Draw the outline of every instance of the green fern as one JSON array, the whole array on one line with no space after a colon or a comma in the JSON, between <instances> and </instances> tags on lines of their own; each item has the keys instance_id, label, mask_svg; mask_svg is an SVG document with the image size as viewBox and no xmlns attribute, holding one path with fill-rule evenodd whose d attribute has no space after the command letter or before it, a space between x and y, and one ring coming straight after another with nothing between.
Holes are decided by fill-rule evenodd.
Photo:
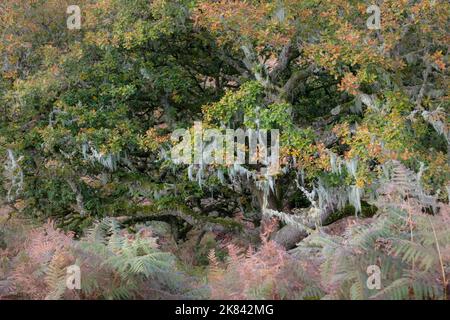
<instances>
[{"instance_id":1,"label":"green fern","mask_svg":"<svg viewBox=\"0 0 450 320\"><path fill-rule=\"evenodd\" d=\"M92 228L87 231L85 236L78 245L78 254L84 256L86 260L95 259L104 271L108 274L110 279L104 279L104 282L110 282L109 289L103 293L105 299L129 299L136 295L140 283L164 266L168 268L173 267L166 261L173 261L172 255L160 252L156 247L156 243L155 239L150 237L146 238L140 235L132 238L127 237L127 234L121 233L120 225L113 219L106 218L95 224ZM89 281L83 281L82 286L82 291L91 294L100 287L95 276Z\"/></svg>"},{"instance_id":2,"label":"green fern","mask_svg":"<svg viewBox=\"0 0 450 320\"><path fill-rule=\"evenodd\" d=\"M424 193L415 174L398 163L392 163L392 178L380 188L380 196L377 202L379 212L376 218L367 223L360 223L351 227L341 236L332 236L319 232L313 234L310 243L321 247L321 253L325 260L321 267L322 280L327 292L325 298L332 299L446 299L449 269L448 252L450 245L450 235L448 231L450 211L449 206ZM366 268L371 265L379 265L381 272L382 288L378 290L368 290L366 283L367 277ZM433 208L434 215L427 213L427 208Z\"/></svg>"}]
</instances>

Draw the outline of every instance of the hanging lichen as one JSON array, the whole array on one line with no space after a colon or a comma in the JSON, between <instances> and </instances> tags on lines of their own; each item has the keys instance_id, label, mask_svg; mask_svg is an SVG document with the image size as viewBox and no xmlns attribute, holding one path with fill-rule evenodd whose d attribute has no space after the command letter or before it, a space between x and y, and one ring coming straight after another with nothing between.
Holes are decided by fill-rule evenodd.
<instances>
[{"instance_id":1,"label":"hanging lichen","mask_svg":"<svg viewBox=\"0 0 450 320\"><path fill-rule=\"evenodd\" d=\"M24 177L23 172L19 164L23 157L16 158L12 150L7 148L7 154L8 158L4 167L5 169L4 173L5 179L5 186L7 190L7 201L12 202L20 193L23 189Z\"/></svg>"},{"instance_id":2,"label":"hanging lichen","mask_svg":"<svg viewBox=\"0 0 450 320\"><path fill-rule=\"evenodd\" d=\"M104 153L100 152L93 146L88 143L82 143L82 154L84 159L92 162L93 163L97 162L103 166L111 171L115 171L118 163L120 159L120 155L113 153Z\"/></svg>"}]
</instances>

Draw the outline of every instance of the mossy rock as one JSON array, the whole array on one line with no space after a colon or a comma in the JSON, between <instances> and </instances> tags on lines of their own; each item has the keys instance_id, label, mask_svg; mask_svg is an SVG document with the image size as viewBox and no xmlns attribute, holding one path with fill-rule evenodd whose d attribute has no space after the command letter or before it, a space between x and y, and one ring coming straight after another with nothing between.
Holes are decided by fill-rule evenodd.
<instances>
[{"instance_id":1,"label":"mossy rock","mask_svg":"<svg viewBox=\"0 0 450 320\"><path fill-rule=\"evenodd\" d=\"M354 206L350 205L346 205L345 207L332 213L325 221L322 225L328 225L332 223L345 217L355 215L355 210ZM358 215L358 217L364 218L368 218L373 216L377 211L377 207L373 205L371 205L366 202L361 202L361 211Z\"/></svg>"}]
</instances>

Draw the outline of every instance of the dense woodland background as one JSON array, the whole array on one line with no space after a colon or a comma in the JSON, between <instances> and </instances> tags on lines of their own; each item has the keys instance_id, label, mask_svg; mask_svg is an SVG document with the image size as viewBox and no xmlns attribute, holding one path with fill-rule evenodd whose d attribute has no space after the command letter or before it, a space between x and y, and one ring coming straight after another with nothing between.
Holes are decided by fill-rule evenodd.
<instances>
[{"instance_id":1,"label":"dense woodland background","mask_svg":"<svg viewBox=\"0 0 450 320\"><path fill-rule=\"evenodd\" d=\"M370 2L355 0L204 1L200 0L3 0L0 4L0 157L2 163L0 225L0 299L437 299L448 299L450 268L450 177L449 84L448 69L450 4L446 1L387 0ZM277 176L265 176L261 165L179 165L170 158L171 133L178 128L192 128L194 121L202 121L204 128L280 129L281 171ZM66 289L66 268L76 263L82 271L81 291ZM81 8L82 22L80 30L67 29L67 6L76 4ZM381 30L368 30L366 23L370 4L378 4L381 11ZM369 289L367 267L377 264L381 271L381 289Z\"/></svg>"}]
</instances>

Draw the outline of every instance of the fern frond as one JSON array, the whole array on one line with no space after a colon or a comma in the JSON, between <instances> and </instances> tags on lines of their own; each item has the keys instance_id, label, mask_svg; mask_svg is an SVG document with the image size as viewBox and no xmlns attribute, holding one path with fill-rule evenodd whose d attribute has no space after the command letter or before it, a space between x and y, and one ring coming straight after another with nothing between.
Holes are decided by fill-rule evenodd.
<instances>
[{"instance_id":1,"label":"fern frond","mask_svg":"<svg viewBox=\"0 0 450 320\"><path fill-rule=\"evenodd\" d=\"M371 295L371 299L379 299L400 300L404 300L409 298L409 294L411 281L407 278L400 278L391 283L391 284L372 296Z\"/></svg>"},{"instance_id":2,"label":"fern frond","mask_svg":"<svg viewBox=\"0 0 450 320\"><path fill-rule=\"evenodd\" d=\"M400 239L396 239L392 242L393 246L392 253L397 256L401 256L402 260L411 264L416 263L420 267L427 271L434 265L438 262L436 260L437 256L434 249L429 247L425 247L419 244L409 240Z\"/></svg>"}]
</instances>

